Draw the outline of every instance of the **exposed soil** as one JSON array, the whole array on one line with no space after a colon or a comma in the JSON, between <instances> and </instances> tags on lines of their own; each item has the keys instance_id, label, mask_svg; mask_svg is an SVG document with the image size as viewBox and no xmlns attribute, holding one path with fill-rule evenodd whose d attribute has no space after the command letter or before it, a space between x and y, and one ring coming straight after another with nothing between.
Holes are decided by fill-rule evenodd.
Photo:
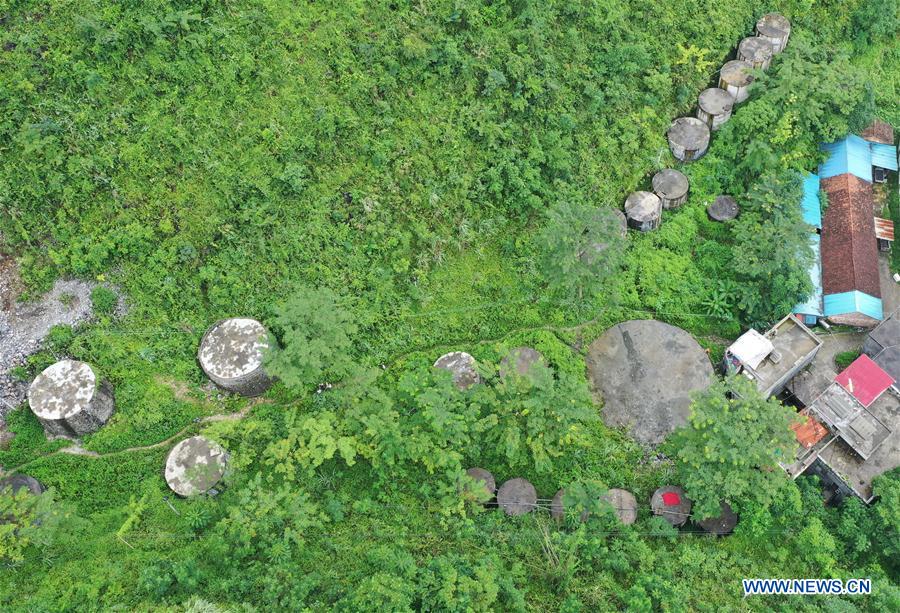
<instances>
[{"instance_id":1,"label":"exposed soil","mask_svg":"<svg viewBox=\"0 0 900 613\"><path fill-rule=\"evenodd\" d=\"M25 363L26 357L40 349L42 342L53 326L63 324L73 326L89 319L92 315L91 292L97 284L79 280L58 280L46 295L32 302L20 302L19 298L25 289L20 277L15 258L0 254L0 434L3 427L3 416L24 401L27 388L26 383L18 380L9 374L12 369ZM120 297L119 314L123 310L124 304Z\"/></svg>"}]
</instances>

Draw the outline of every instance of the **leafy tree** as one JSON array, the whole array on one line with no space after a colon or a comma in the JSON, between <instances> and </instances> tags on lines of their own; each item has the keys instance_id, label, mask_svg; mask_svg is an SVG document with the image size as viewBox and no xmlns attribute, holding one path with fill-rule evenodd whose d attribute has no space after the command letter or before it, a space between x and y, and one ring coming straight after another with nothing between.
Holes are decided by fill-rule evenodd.
<instances>
[{"instance_id":1,"label":"leafy tree","mask_svg":"<svg viewBox=\"0 0 900 613\"><path fill-rule=\"evenodd\" d=\"M667 447L675 460L678 479L694 503L694 514L700 518L718 515L720 500L726 500L736 510L750 503L768 507L774 494L787 480L777 462L791 458L796 444L789 426L795 415L792 410L781 405L777 400L764 398L752 382L743 377L729 377L696 395L692 403L688 425L678 429L667 442Z\"/></svg>"},{"instance_id":2,"label":"leafy tree","mask_svg":"<svg viewBox=\"0 0 900 613\"><path fill-rule=\"evenodd\" d=\"M622 263L624 240L621 234L620 220L610 208L569 201L558 201L547 213L548 221L536 239L540 253L539 265L550 291L558 292L570 299L576 296L580 301L586 293L590 297L603 286L604 281L618 270Z\"/></svg>"},{"instance_id":3,"label":"leafy tree","mask_svg":"<svg viewBox=\"0 0 900 613\"><path fill-rule=\"evenodd\" d=\"M13 564L23 562L30 547L45 548L53 543L67 515L55 502L53 491L49 490L39 495L34 495L24 487L14 494L10 488L4 488L0 493L0 560Z\"/></svg>"},{"instance_id":4,"label":"leafy tree","mask_svg":"<svg viewBox=\"0 0 900 613\"><path fill-rule=\"evenodd\" d=\"M809 241L809 230L802 220L800 205L802 191L800 175L789 173L765 175L752 187L743 204L743 210L734 227L734 261L735 273L740 282L739 306L749 324L756 325L771 321L789 311L812 290L808 269L813 257Z\"/></svg>"},{"instance_id":5,"label":"leafy tree","mask_svg":"<svg viewBox=\"0 0 900 613\"><path fill-rule=\"evenodd\" d=\"M515 586L514 579L523 572L517 564L511 568L505 564L494 554L479 557L478 561L473 563L456 554L445 554L431 560L420 572L417 578L418 610L427 611L486 611L491 610L526 611L523 595Z\"/></svg>"},{"instance_id":6,"label":"leafy tree","mask_svg":"<svg viewBox=\"0 0 900 613\"><path fill-rule=\"evenodd\" d=\"M321 288L299 287L290 298L276 306L273 328L281 342L281 347L271 349L266 357L265 365L268 372L277 377L288 387L297 389L323 382L323 376L339 377L347 373L352 363L350 356L351 338L357 329L352 316L342 305L338 296L330 290Z\"/></svg>"},{"instance_id":7,"label":"leafy tree","mask_svg":"<svg viewBox=\"0 0 900 613\"><path fill-rule=\"evenodd\" d=\"M550 472L555 460L586 442L585 425L598 418L588 389L584 382L567 373L554 374L552 369L542 364L535 364L526 376L510 375L498 381L493 388L487 386L477 391L473 399L478 404L481 420L488 426L483 435L488 449L496 449L511 467L528 467L540 472Z\"/></svg>"}]
</instances>

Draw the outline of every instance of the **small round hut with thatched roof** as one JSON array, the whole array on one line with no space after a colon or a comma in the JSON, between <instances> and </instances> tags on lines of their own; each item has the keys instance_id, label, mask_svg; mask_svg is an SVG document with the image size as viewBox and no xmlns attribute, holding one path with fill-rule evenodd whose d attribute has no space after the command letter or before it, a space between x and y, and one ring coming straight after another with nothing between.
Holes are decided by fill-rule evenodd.
<instances>
[{"instance_id":1,"label":"small round hut with thatched roof","mask_svg":"<svg viewBox=\"0 0 900 613\"><path fill-rule=\"evenodd\" d=\"M791 30L791 25L788 19L779 13L769 13L760 18L756 25L757 36L771 43L776 54L781 52L786 47Z\"/></svg>"},{"instance_id":2,"label":"small round hut with thatched roof","mask_svg":"<svg viewBox=\"0 0 900 613\"><path fill-rule=\"evenodd\" d=\"M637 511L638 507L636 498L632 493L626 490L616 488L612 488L608 492L601 496L601 502L605 503L612 509L619 521L625 525L632 525L637 519Z\"/></svg>"},{"instance_id":3,"label":"small round hut with thatched roof","mask_svg":"<svg viewBox=\"0 0 900 613\"><path fill-rule=\"evenodd\" d=\"M662 205L659 197L650 192L642 191L631 193L627 198L624 206L626 219L629 227L644 232L655 230L659 227L661 220Z\"/></svg>"},{"instance_id":4,"label":"small round hut with thatched roof","mask_svg":"<svg viewBox=\"0 0 900 613\"><path fill-rule=\"evenodd\" d=\"M436 360L432 367L451 372L454 385L461 390L466 390L480 382L481 378L476 369L476 361L469 353L456 351L445 354Z\"/></svg>"},{"instance_id":5,"label":"small round hut with thatched roof","mask_svg":"<svg viewBox=\"0 0 900 613\"><path fill-rule=\"evenodd\" d=\"M667 137L672 154L679 160L689 162L701 158L707 151L710 139L710 129L705 123L694 117L682 117L673 121L668 130Z\"/></svg>"},{"instance_id":6,"label":"small round hut with thatched roof","mask_svg":"<svg viewBox=\"0 0 900 613\"><path fill-rule=\"evenodd\" d=\"M749 62L756 70L765 70L769 67L771 60L775 53L773 45L766 39L759 37L748 37L743 39L739 45L737 59Z\"/></svg>"},{"instance_id":7,"label":"small round hut with thatched roof","mask_svg":"<svg viewBox=\"0 0 900 613\"><path fill-rule=\"evenodd\" d=\"M4 490L9 490L16 495L19 491L24 489L33 495L41 495L45 490L44 486L34 478L30 476L22 474L14 474L0 480L0 493Z\"/></svg>"},{"instance_id":8,"label":"small round hut with thatched roof","mask_svg":"<svg viewBox=\"0 0 900 613\"><path fill-rule=\"evenodd\" d=\"M749 89L754 79L752 74L753 64L743 60L733 60L724 64L720 72L719 88L723 89L733 96L736 105L744 101L749 97Z\"/></svg>"},{"instance_id":9,"label":"small round hut with thatched roof","mask_svg":"<svg viewBox=\"0 0 900 613\"><path fill-rule=\"evenodd\" d=\"M651 499L651 508L654 514L661 516L674 526L681 526L686 522L690 515L692 504L685 494L682 488L675 486L665 486L656 490Z\"/></svg>"},{"instance_id":10,"label":"small round hut with thatched roof","mask_svg":"<svg viewBox=\"0 0 900 613\"><path fill-rule=\"evenodd\" d=\"M689 182L686 176L677 170L671 169L663 169L655 174L652 180L652 188L654 192L659 198L663 208L668 209L680 207L687 199L689 188Z\"/></svg>"},{"instance_id":11,"label":"small round hut with thatched roof","mask_svg":"<svg viewBox=\"0 0 900 613\"><path fill-rule=\"evenodd\" d=\"M466 470L466 475L475 482L475 487L481 489L479 499L486 501L492 499L496 493L496 482L492 473L485 469L478 467L474 467ZM463 488L463 491L471 491L475 493L472 488Z\"/></svg>"},{"instance_id":12,"label":"small round hut with thatched roof","mask_svg":"<svg viewBox=\"0 0 900 613\"><path fill-rule=\"evenodd\" d=\"M698 523L704 530L712 534L719 536L730 534L734 529L738 521L738 517L727 502L721 500L720 507L721 510L719 516L699 520Z\"/></svg>"},{"instance_id":13,"label":"small round hut with thatched roof","mask_svg":"<svg viewBox=\"0 0 900 613\"><path fill-rule=\"evenodd\" d=\"M108 382L99 381L91 367L86 363L74 360L62 360L45 369L31 384L28 391L28 400L30 408L49 435L72 437L79 437L96 431L109 420L114 411L115 407L112 389Z\"/></svg>"},{"instance_id":14,"label":"small round hut with thatched roof","mask_svg":"<svg viewBox=\"0 0 900 613\"><path fill-rule=\"evenodd\" d=\"M735 101L733 96L727 91L717 87L705 89L698 97L698 103L697 118L708 126L712 131L716 131L731 118L733 108Z\"/></svg>"},{"instance_id":15,"label":"small round hut with thatched roof","mask_svg":"<svg viewBox=\"0 0 900 613\"><path fill-rule=\"evenodd\" d=\"M249 318L232 318L219 321L206 332L201 341L198 353L198 360L203 371L219 388L248 397L257 396L263 393L271 386L273 381L266 373L263 367L264 352L271 346L268 332L260 322Z\"/></svg>"},{"instance_id":16,"label":"small round hut with thatched roof","mask_svg":"<svg viewBox=\"0 0 900 613\"><path fill-rule=\"evenodd\" d=\"M497 505L508 515L514 516L528 513L536 509L537 505L537 494L533 485L528 481L522 478L513 478L503 483L497 492Z\"/></svg>"},{"instance_id":17,"label":"small round hut with thatched roof","mask_svg":"<svg viewBox=\"0 0 900 613\"><path fill-rule=\"evenodd\" d=\"M719 222L726 222L734 219L739 215L740 211L739 205L733 197L725 195L719 195L707 208L707 214L711 220Z\"/></svg>"},{"instance_id":18,"label":"small round hut with thatched roof","mask_svg":"<svg viewBox=\"0 0 900 613\"><path fill-rule=\"evenodd\" d=\"M219 444L203 436L195 436L181 441L173 447L167 458L165 468L165 479L170 489L180 496L187 497L208 493L220 482L226 471L228 454Z\"/></svg>"},{"instance_id":19,"label":"small round hut with thatched roof","mask_svg":"<svg viewBox=\"0 0 900 613\"><path fill-rule=\"evenodd\" d=\"M501 360L499 368L499 374L501 378L505 378L514 373L516 375L521 377L529 374L535 365L541 365L545 367L546 363L541 353L534 349L529 347L517 347L510 350L505 357Z\"/></svg>"}]
</instances>

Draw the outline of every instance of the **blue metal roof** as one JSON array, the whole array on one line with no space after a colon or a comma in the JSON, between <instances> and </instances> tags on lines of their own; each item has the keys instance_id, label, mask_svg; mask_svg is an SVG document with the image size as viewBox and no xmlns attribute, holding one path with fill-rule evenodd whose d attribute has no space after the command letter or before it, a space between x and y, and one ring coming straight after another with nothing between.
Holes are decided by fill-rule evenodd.
<instances>
[{"instance_id":1,"label":"blue metal roof","mask_svg":"<svg viewBox=\"0 0 900 613\"><path fill-rule=\"evenodd\" d=\"M894 146L880 143L869 143L871 149L872 159L872 165L878 167L890 170L897 171L898 167L897 150Z\"/></svg>"},{"instance_id":2,"label":"blue metal roof","mask_svg":"<svg viewBox=\"0 0 900 613\"><path fill-rule=\"evenodd\" d=\"M829 153L828 159L820 165L818 174L823 179L843 174L850 173L868 182L872 182L872 151L869 147L870 143L855 135L851 135L834 143L821 145L821 149Z\"/></svg>"},{"instance_id":3,"label":"blue metal roof","mask_svg":"<svg viewBox=\"0 0 900 613\"><path fill-rule=\"evenodd\" d=\"M824 311L826 317L850 313L861 313L878 320L883 320L883 311L882 300L880 299L859 291L852 291L836 294L824 295Z\"/></svg>"},{"instance_id":4,"label":"blue metal roof","mask_svg":"<svg viewBox=\"0 0 900 613\"><path fill-rule=\"evenodd\" d=\"M805 178L803 184L803 195L801 203L802 213L804 222L816 228L821 229L822 225L821 210L821 205L819 200L820 180L818 175L812 174L808 174Z\"/></svg>"},{"instance_id":5,"label":"blue metal roof","mask_svg":"<svg viewBox=\"0 0 900 613\"><path fill-rule=\"evenodd\" d=\"M824 315L823 308L823 296L821 266L820 241L820 236L814 233L810 235L810 245L814 254L813 261L808 271L813 287L812 293L806 301L794 307L793 313L798 314L820 317Z\"/></svg>"}]
</instances>

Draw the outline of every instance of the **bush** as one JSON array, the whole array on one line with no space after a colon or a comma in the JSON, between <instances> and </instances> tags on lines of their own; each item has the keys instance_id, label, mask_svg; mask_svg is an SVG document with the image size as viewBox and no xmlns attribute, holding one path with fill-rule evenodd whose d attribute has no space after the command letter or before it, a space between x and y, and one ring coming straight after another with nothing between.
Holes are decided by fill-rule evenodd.
<instances>
[{"instance_id":1,"label":"bush","mask_svg":"<svg viewBox=\"0 0 900 613\"><path fill-rule=\"evenodd\" d=\"M834 360L837 367L842 370L846 368L856 360L862 353L858 350L851 350L847 351L841 352L834 356Z\"/></svg>"},{"instance_id":2,"label":"bush","mask_svg":"<svg viewBox=\"0 0 900 613\"><path fill-rule=\"evenodd\" d=\"M118 301L117 295L111 290L103 286L97 286L92 291L90 296L93 307L95 313L102 315L108 315L113 313Z\"/></svg>"}]
</instances>

